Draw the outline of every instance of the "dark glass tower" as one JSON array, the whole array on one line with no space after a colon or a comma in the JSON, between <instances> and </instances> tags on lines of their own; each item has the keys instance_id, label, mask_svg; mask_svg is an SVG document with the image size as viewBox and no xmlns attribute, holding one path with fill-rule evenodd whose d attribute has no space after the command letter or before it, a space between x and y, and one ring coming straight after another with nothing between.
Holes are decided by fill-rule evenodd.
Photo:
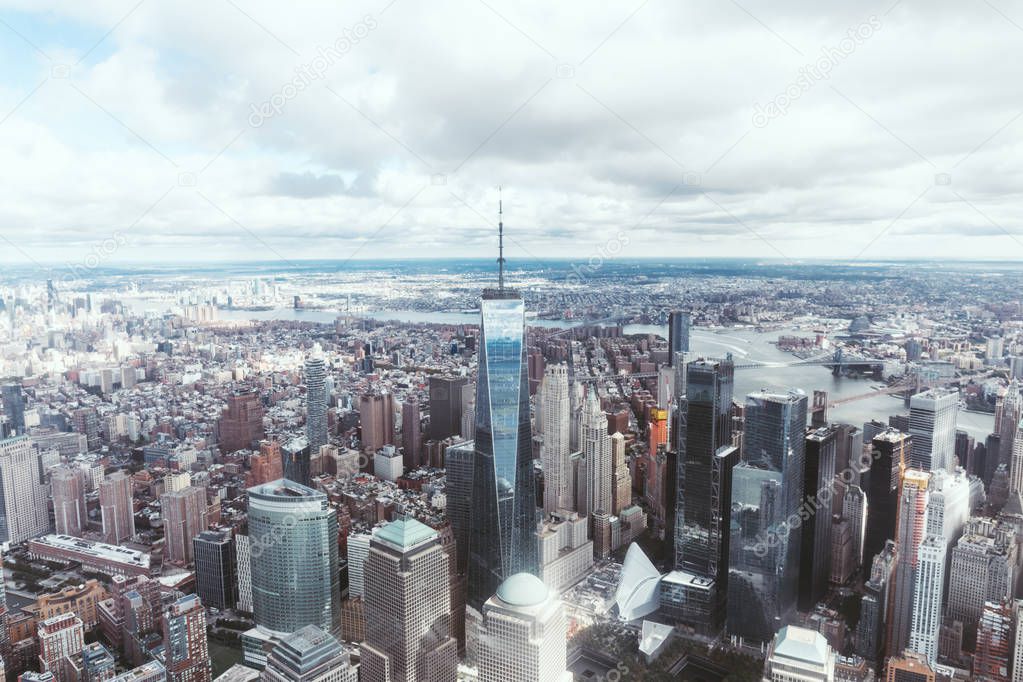
<instances>
[{"instance_id":1,"label":"dark glass tower","mask_svg":"<svg viewBox=\"0 0 1023 682\"><path fill-rule=\"evenodd\" d=\"M799 578L799 611L810 611L816 603L825 597L831 573L832 539L832 525L831 502L835 487L836 462L840 436L844 433L840 426L832 425L811 430L806 436L804 479L803 484L806 503L812 511L800 526L801 538Z\"/></svg>"},{"instance_id":2,"label":"dark glass tower","mask_svg":"<svg viewBox=\"0 0 1023 682\"><path fill-rule=\"evenodd\" d=\"M697 609L693 621L686 624L705 632L713 632L720 629L723 612L729 553L729 512L732 470L738 461L738 450L731 446L731 412L734 366L730 360L719 362L699 360L686 365L686 399L679 402L676 515L674 533L674 568L704 581L713 581L707 609ZM683 608L691 614L693 609Z\"/></svg>"},{"instance_id":3,"label":"dark glass tower","mask_svg":"<svg viewBox=\"0 0 1023 682\"><path fill-rule=\"evenodd\" d=\"M691 319L688 314L678 311L672 311L669 315L669 327L668 331L669 339L669 355L668 364L675 368L676 365L676 356L682 353L690 352L690 333Z\"/></svg>"},{"instance_id":4,"label":"dark glass tower","mask_svg":"<svg viewBox=\"0 0 1023 682\"><path fill-rule=\"evenodd\" d=\"M912 438L892 427L874 436L871 443L871 457L868 471L862 475L861 486L866 493L868 506L867 522L864 538L864 563L872 562L874 557L882 551L888 540L895 540L895 527L898 504L898 491L901 472L908 464L910 458Z\"/></svg>"},{"instance_id":5,"label":"dark glass tower","mask_svg":"<svg viewBox=\"0 0 1023 682\"><path fill-rule=\"evenodd\" d=\"M469 542L468 604L481 612L483 603L493 595L504 579L521 572L538 573L537 515L526 355L524 302L518 293L503 286L503 226L499 226L502 241L499 261L499 287L483 292L475 413L475 451L473 471L472 513Z\"/></svg>"},{"instance_id":6,"label":"dark glass tower","mask_svg":"<svg viewBox=\"0 0 1023 682\"><path fill-rule=\"evenodd\" d=\"M799 564L801 537L792 520L799 518L803 499L807 412L807 396L800 391L772 393L766 391L749 394L745 403L744 462L734 469L731 510L732 543L728 580L728 632L753 641L766 642L792 617L797 605Z\"/></svg>"}]
</instances>

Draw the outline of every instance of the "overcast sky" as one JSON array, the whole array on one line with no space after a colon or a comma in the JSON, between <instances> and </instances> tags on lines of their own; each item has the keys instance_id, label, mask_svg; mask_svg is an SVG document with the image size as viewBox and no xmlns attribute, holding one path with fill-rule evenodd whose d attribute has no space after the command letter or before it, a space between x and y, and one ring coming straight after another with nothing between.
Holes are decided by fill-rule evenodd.
<instances>
[{"instance_id":1,"label":"overcast sky","mask_svg":"<svg viewBox=\"0 0 1023 682\"><path fill-rule=\"evenodd\" d=\"M273 1L269 0L0 0L0 262L76 262L97 253L105 264L150 260L490 256L494 248L498 187L502 184L510 258L753 256L781 258L1022 258L1023 241L1023 0L900 0L820 3L807 0L631 0L627 2L499 2L492 0Z\"/></svg>"}]
</instances>

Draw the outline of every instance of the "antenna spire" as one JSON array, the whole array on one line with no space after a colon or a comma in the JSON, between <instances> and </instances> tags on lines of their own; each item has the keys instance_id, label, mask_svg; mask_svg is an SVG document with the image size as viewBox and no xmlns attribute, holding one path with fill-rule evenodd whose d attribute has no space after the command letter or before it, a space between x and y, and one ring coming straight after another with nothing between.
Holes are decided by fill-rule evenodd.
<instances>
[{"instance_id":1,"label":"antenna spire","mask_svg":"<svg viewBox=\"0 0 1023 682\"><path fill-rule=\"evenodd\" d=\"M499 268L499 284L498 288L502 293L504 290L504 266L505 260L503 254L503 204L501 192L502 188L499 185L499 256L498 260Z\"/></svg>"}]
</instances>

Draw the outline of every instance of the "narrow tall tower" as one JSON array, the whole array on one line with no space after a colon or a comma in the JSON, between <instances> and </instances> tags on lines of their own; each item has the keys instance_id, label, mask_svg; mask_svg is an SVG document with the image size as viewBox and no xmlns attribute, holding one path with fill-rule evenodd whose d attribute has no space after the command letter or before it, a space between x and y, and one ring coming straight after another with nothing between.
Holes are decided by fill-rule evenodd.
<instances>
[{"instance_id":1,"label":"narrow tall tower","mask_svg":"<svg viewBox=\"0 0 1023 682\"><path fill-rule=\"evenodd\" d=\"M499 225L500 248L498 288L484 290L481 303L481 321L476 402L475 447L471 525L469 543L468 603L478 612L506 578L521 572L538 573L537 514L526 354L524 301L519 293L504 287L503 225Z\"/></svg>"}]
</instances>

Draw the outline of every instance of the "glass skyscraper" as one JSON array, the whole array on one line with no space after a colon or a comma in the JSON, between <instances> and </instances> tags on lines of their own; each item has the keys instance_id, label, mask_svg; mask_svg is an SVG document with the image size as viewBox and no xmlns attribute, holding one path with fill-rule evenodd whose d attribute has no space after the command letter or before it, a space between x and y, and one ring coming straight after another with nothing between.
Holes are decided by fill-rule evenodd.
<instances>
[{"instance_id":1,"label":"glass skyscraper","mask_svg":"<svg viewBox=\"0 0 1023 682\"><path fill-rule=\"evenodd\" d=\"M479 611L506 578L521 572L538 574L538 549L536 533L538 515L533 467L532 442L525 340L525 306L519 293L503 288L503 270L501 286L495 290L486 290L483 295L477 384L476 388L475 451L473 471L472 513L469 543L468 603Z\"/></svg>"},{"instance_id":2,"label":"glass skyscraper","mask_svg":"<svg viewBox=\"0 0 1023 682\"><path fill-rule=\"evenodd\" d=\"M316 625L330 632L340 632L340 576L338 564L338 522L335 509L330 507L325 494L289 480L281 479L248 489L248 515L253 603L256 626L274 636L280 637L294 632L307 625Z\"/></svg>"},{"instance_id":3,"label":"glass skyscraper","mask_svg":"<svg viewBox=\"0 0 1023 682\"><path fill-rule=\"evenodd\" d=\"M733 470L731 513L732 542L728 581L728 632L754 641L768 642L794 611L797 603L800 548L800 509L804 502L803 497L807 411L807 396L800 391L778 394L764 391L748 395L745 406L744 450L745 461Z\"/></svg>"}]
</instances>

